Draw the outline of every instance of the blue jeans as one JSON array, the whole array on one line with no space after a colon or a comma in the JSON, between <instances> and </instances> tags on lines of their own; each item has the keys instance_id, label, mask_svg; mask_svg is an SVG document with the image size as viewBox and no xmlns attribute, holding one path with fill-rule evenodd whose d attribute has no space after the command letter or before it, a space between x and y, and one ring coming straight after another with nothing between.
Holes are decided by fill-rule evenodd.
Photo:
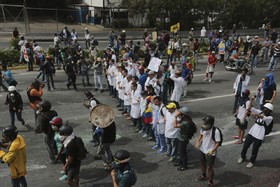
<instances>
[{"instance_id":1,"label":"blue jeans","mask_svg":"<svg viewBox=\"0 0 280 187\"><path fill-rule=\"evenodd\" d=\"M14 187L27 187L27 183L25 177L26 176L23 176L15 179L11 179L12 185Z\"/></svg>"},{"instance_id":2,"label":"blue jeans","mask_svg":"<svg viewBox=\"0 0 280 187\"><path fill-rule=\"evenodd\" d=\"M22 111L18 112L11 110L9 111L10 113L11 125L13 125L14 127L15 123L15 114L17 117L18 121L22 121L20 122L24 123L24 120L22 118L22 112L20 112Z\"/></svg>"},{"instance_id":3,"label":"blue jeans","mask_svg":"<svg viewBox=\"0 0 280 187\"><path fill-rule=\"evenodd\" d=\"M277 66L277 62L279 61L280 57L278 57L272 56L270 62L268 69L269 70L275 71L273 70L275 70Z\"/></svg>"},{"instance_id":4,"label":"blue jeans","mask_svg":"<svg viewBox=\"0 0 280 187\"><path fill-rule=\"evenodd\" d=\"M264 47L262 49L262 59L263 63L267 63L268 57L268 48Z\"/></svg>"},{"instance_id":5,"label":"blue jeans","mask_svg":"<svg viewBox=\"0 0 280 187\"><path fill-rule=\"evenodd\" d=\"M160 144L160 150L166 150L167 147L165 139L165 134L158 134L158 136Z\"/></svg>"},{"instance_id":6,"label":"blue jeans","mask_svg":"<svg viewBox=\"0 0 280 187\"><path fill-rule=\"evenodd\" d=\"M178 157L177 156L178 139L176 138L166 138L167 150L167 154L174 158Z\"/></svg>"},{"instance_id":7,"label":"blue jeans","mask_svg":"<svg viewBox=\"0 0 280 187\"><path fill-rule=\"evenodd\" d=\"M257 67L258 63L258 55L252 55L251 60L251 65L255 67Z\"/></svg>"}]
</instances>

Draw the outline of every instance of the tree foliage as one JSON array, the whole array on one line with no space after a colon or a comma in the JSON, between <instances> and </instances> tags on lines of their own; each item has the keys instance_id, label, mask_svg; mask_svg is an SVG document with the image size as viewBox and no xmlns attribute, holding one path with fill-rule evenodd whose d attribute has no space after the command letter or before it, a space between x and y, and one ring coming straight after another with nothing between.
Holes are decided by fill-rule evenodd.
<instances>
[{"instance_id":1,"label":"tree foliage","mask_svg":"<svg viewBox=\"0 0 280 187\"><path fill-rule=\"evenodd\" d=\"M191 27L200 27L203 25L209 27L217 27L221 25L227 28L231 29L234 23L238 27L258 27L265 23L270 23L274 27L280 26L280 22L277 22L280 9L280 0L239 0L155 0L123 0L123 5L126 5L130 16L140 13L138 11L146 12L148 16L148 22L150 26L155 26L164 27L180 22L182 29L188 29ZM164 18L169 18L170 22L166 23Z\"/></svg>"}]
</instances>

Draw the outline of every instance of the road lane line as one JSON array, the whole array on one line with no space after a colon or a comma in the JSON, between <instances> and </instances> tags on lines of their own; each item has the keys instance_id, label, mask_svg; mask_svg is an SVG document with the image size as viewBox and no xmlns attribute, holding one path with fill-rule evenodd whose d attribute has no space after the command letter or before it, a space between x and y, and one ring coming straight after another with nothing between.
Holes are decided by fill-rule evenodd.
<instances>
[{"instance_id":1,"label":"road lane line","mask_svg":"<svg viewBox=\"0 0 280 187\"><path fill-rule=\"evenodd\" d=\"M202 98L189 100L181 101L179 102L182 103L191 102L202 101L214 99L222 98L236 95L234 94L228 94L224 95L217 96Z\"/></svg>"},{"instance_id":2,"label":"road lane line","mask_svg":"<svg viewBox=\"0 0 280 187\"><path fill-rule=\"evenodd\" d=\"M225 146L228 145L231 145L235 143L237 141L235 140L231 141L225 142L221 145ZM275 136L280 134L280 131L276 131L278 132L273 132L266 136L266 137ZM244 140L245 142L245 139Z\"/></svg>"},{"instance_id":3,"label":"road lane line","mask_svg":"<svg viewBox=\"0 0 280 187\"><path fill-rule=\"evenodd\" d=\"M48 168L46 167L48 166L35 164L29 163L26 164L27 169L28 173L30 171L42 169ZM8 167L6 168L1 168L0 171L1 174L0 177L5 177L10 176L10 172Z\"/></svg>"}]
</instances>

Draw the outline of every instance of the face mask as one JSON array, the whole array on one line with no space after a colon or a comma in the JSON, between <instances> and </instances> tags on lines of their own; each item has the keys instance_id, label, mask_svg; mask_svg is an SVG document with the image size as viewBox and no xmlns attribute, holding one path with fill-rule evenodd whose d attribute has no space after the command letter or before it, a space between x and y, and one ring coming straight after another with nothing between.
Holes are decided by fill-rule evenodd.
<instances>
[{"instance_id":1,"label":"face mask","mask_svg":"<svg viewBox=\"0 0 280 187\"><path fill-rule=\"evenodd\" d=\"M182 119L182 117L178 117L176 118L177 122L180 122Z\"/></svg>"},{"instance_id":2,"label":"face mask","mask_svg":"<svg viewBox=\"0 0 280 187\"><path fill-rule=\"evenodd\" d=\"M66 136L60 135L58 137L61 142L63 142L66 138Z\"/></svg>"},{"instance_id":3,"label":"face mask","mask_svg":"<svg viewBox=\"0 0 280 187\"><path fill-rule=\"evenodd\" d=\"M59 130L58 129L58 127L53 125L52 124L52 129L55 131Z\"/></svg>"}]
</instances>

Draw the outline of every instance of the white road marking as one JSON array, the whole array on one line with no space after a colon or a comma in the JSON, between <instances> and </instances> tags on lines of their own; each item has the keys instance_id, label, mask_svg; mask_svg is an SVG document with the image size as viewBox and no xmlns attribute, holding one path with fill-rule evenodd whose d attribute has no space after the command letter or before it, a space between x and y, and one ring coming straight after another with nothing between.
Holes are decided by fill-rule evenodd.
<instances>
[{"instance_id":1,"label":"white road marking","mask_svg":"<svg viewBox=\"0 0 280 187\"><path fill-rule=\"evenodd\" d=\"M209 100L214 99L222 98L232 96L234 96L234 94L228 94L224 95L216 96L211 97L203 98L188 100L184 101L180 101L180 103L192 102L201 101Z\"/></svg>"},{"instance_id":2,"label":"white road marking","mask_svg":"<svg viewBox=\"0 0 280 187\"><path fill-rule=\"evenodd\" d=\"M237 141L235 140L231 141L225 142L221 145L226 146L227 145L231 145L235 143ZM272 132L268 135L265 137L275 136L280 134L280 131L276 131L278 132ZM245 139L244 140L245 142Z\"/></svg>"},{"instance_id":3,"label":"white road marking","mask_svg":"<svg viewBox=\"0 0 280 187\"><path fill-rule=\"evenodd\" d=\"M27 171L31 171L35 170L44 169L48 167L44 165L40 165L29 163L27 163ZM0 171L0 177L5 177L10 176L9 168L7 167L5 168L1 168Z\"/></svg>"}]
</instances>

